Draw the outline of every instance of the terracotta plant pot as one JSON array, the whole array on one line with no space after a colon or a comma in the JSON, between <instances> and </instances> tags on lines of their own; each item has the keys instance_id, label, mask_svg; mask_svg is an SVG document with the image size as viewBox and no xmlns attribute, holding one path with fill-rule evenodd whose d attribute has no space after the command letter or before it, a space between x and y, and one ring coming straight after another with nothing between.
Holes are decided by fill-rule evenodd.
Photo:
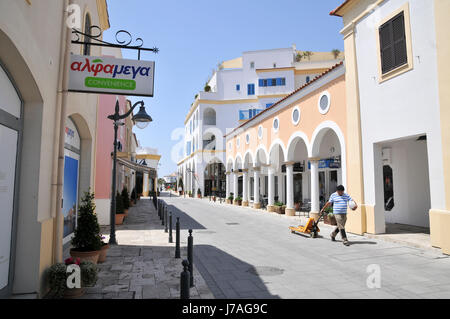
<instances>
[{"instance_id":1,"label":"terracotta plant pot","mask_svg":"<svg viewBox=\"0 0 450 319\"><path fill-rule=\"evenodd\" d=\"M116 225L122 225L123 223L124 217L125 219L125 214L116 214L115 217L115 221Z\"/></svg>"},{"instance_id":2,"label":"terracotta plant pot","mask_svg":"<svg viewBox=\"0 0 450 319\"><path fill-rule=\"evenodd\" d=\"M236 202L238 206L241 206L242 204L242 200L237 200Z\"/></svg>"},{"instance_id":3,"label":"terracotta plant pot","mask_svg":"<svg viewBox=\"0 0 450 319\"><path fill-rule=\"evenodd\" d=\"M334 216L330 217L329 217L326 215L324 215L324 223L329 225L336 226L337 226L337 224L336 220Z\"/></svg>"},{"instance_id":4,"label":"terracotta plant pot","mask_svg":"<svg viewBox=\"0 0 450 319\"><path fill-rule=\"evenodd\" d=\"M214 195L213 198L212 198L215 203L216 201L216 197Z\"/></svg>"},{"instance_id":5,"label":"terracotta plant pot","mask_svg":"<svg viewBox=\"0 0 450 319\"><path fill-rule=\"evenodd\" d=\"M124 209L124 214L126 218L128 215L129 209Z\"/></svg>"},{"instance_id":6,"label":"terracotta plant pot","mask_svg":"<svg viewBox=\"0 0 450 319\"><path fill-rule=\"evenodd\" d=\"M197 194L197 196L200 200L202 198L201 194Z\"/></svg>"},{"instance_id":7,"label":"terracotta plant pot","mask_svg":"<svg viewBox=\"0 0 450 319\"><path fill-rule=\"evenodd\" d=\"M108 244L104 245L103 245L100 251L100 253L98 259L98 263L102 263L106 261L107 253L107 252L110 247L110 245Z\"/></svg>"},{"instance_id":8,"label":"terracotta plant pot","mask_svg":"<svg viewBox=\"0 0 450 319\"><path fill-rule=\"evenodd\" d=\"M281 206L276 206L275 204L274 208L274 212L280 214L281 214Z\"/></svg>"},{"instance_id":9,"label":"terracotta plant pot","mask_svg":"<svg viewBox=\"0 0 450 319\"><path fill-rule=\"evenodd\" d=\"M85 252L81 251L77 251L73 249L71 249L70 252L71 257L74 258L79 258L81 262L82 261L87 261L97 264L100 252L100 250L96 251L89 251Z\"/></svg>"},{"instance_id":10,"label":"terracotta plant pot","mask_svg":"<svg viewBox=\"0 0 450 319\"><path fill-rule=\"evenodd\" d=\"M300 207L301 207L300 203L295 203L294 205L295 211L300 211Z\"/></svg>"},{"instance_id":11,"label":"terracotta plant pot","mask_svg":"<svg viewBox=\"0 0 450 319\"><path fill-rule=\"evenodd\" d=\"M63 298L66 299L73 299L78 298L84 295L84 288L82 287L80 288L71 288L73 289L66 288L64 294Z\"/></svg>"}]
</instances>

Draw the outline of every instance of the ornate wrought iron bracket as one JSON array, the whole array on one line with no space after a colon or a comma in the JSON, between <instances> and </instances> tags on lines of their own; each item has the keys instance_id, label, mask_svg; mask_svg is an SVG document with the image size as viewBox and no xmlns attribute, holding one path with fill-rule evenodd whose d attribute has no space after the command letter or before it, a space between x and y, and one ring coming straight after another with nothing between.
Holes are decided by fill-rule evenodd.
<instances>
[{"instance_id":1,"label":"ornate wrought iron bracket","mask_svg":"<svg viewBox=\"0 0 450 319\"><path fill-rule=\"evenodd\" d=\"M159 49L155 47L153 48L147 48L143 47L143 39L139 37L134 40L134 45L131 45L133 41L133 36L129 32L125 30L121 30L117 31L115 35L115 39L117 43L110 43L102 40L102 31L100 27L96 26L91 26L89 29L89 33L84 33L76 29L72 29L72 34L74 35L74 39L70 42L73 44L86 45L117 48L134 50L138 51L138 60L140 60L141 55L141 51L150 51L155 53L155 54L159 52Z\"/></svg>"}]
</instances>

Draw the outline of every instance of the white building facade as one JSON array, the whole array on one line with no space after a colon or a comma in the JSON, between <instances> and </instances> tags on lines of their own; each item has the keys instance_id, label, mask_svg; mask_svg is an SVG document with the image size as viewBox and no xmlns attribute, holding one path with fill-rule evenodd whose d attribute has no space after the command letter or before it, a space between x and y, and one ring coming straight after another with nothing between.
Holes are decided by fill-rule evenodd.
<instances>
[{"instance_id":1,"label":"white building facade","mask_svg":"<svg viewBox=\"0 0 450 319\"><path fill-rule=\"evenodd\" d=\"M360 115L361 139L361 162L362 172L361 201L364 205L367 223L365 231L372 233L389 232L389 224L402 224L430 228L432 245L450 251L450 236L447 229L450 221L448 184L449 176L448 136L449 82L449 65L448 15L450 11L450 2L443 0L389 0L383 1L365 0L361 1L346 1L331 14L343 17L344 29L340 32L344 35L347 67L347 91L349 109Z\"/></svg>"},{"instance_id":2,"label":"white building facade","mask_svg":"<svg viewBox=\"0 0 450 319\"><path fill-rule=\"evenodd\" d=\"M241 58L223 62L211 77L203 91L198 93L185 120L184 154L182 159L178 162L178 178L182 180L183 190L196 195L199 189L202 195L210 195L225 196L227 187L225 179L225 156L226 148L224 135L268 108L295 90L305 85L318 75L337 63L342 56L339 52L335 54L328 52L312 52L298 51L294 47L288 48L244 52Z\"/></svg>"}]
</instances>

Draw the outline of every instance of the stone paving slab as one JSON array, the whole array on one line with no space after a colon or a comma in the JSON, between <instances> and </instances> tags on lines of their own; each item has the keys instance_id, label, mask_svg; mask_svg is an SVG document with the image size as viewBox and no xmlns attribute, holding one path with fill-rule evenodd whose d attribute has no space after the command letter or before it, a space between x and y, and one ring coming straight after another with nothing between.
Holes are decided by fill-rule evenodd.
<instances>
[{"instance_id":1,"label":"stone paving slab","mask_svg":"<svg viewBox=\"0 0 450 319\"><path fill-rule=\"evenodd\" d=\"M434 250L414 247L404 244L349 234L350 247L343 246L340 238L334 243L330 241L329 236L333 228L327 225L321 225L321 236L316 239L293 235L288 230L288 226L304 224L307 217L299 216L291 217L245 207L216 203L203 199L176 197L163 197L169 205L171 212L183 220L183 229L194 228L195 264L215 298L376 298L450 298L450 257ZM380 266L381 288L372 288L367 285L369 266Z\"/></svg>"},{"instance_id":2,"label":"stone paving slab","mask_svg":"<svg viewBox=\"0 0 450 319\"><path fill-rule=\"evenodd\" d=\"M131 207L123 225L116 226L116 237L119 245L110 247L105 263L98 264L99 271L97 284L93 287L86 288L85 294L81 299L178 299L180 295L180 274L183 270L181 263L183 259L187 259L187 253L186 240L181 240L181 259L175 259L175 243L168 244L168 233L165 233L164 228L151 201L147 199L141 199L136 206ZM189 290L192 298L213 299L214 296L194 264L194 280L195 286ZM109 227L102 227L102 231L108 239ZM69 255L69 247L64 252L67 259ZM173 239L175 242L175 230L173 230ZM188 236L184 232L182 236Z\"/></svg>"}]
</instances>

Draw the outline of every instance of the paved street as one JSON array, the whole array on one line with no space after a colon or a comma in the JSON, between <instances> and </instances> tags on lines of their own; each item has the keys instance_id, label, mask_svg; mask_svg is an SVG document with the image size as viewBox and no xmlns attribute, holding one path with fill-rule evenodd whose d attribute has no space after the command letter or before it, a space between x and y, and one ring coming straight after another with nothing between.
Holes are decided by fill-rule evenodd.
<instances>
[{"instance_id":1,"label":"paved street","mask_svg":"<svg viewBox=\"0 0 450 319\"><path fill-rule=\"evenodd\" d=\"M289 217L226 204L214 203L206 199L180 198L163 194L162 199L168 203L173 214L180 217L183 229L182 238L187 237L187 229L194 228L194 263L215 298L450 298L450 256L443 255L433 250L420 249L390 242L353 235L348 235L352 245L346 248L339 239L334 243L329 240L330 227L324 225L321 229L322 238L312 239L290 233L287 226L300 224L300 217ZM379 266L381 273L381 288L368 289L367 280L370 274L368 270Z\"/></svg>"},{"instance_id":2,"label":"paved street","mask_svg":"<svg viewBox=\"0 0 450 319\"><path fill-rule=\"evenodd\" d=\"M110 247L105 263L98 264L99 272L96 286L85 289L86 293L82 298L87 299L176 299L180 297L180 274L183 269L181 263L183 259L187 259L186 237L181 237L181 259L175 259L175 231L173 235L173 243L168 244L168 232L166 234L151 200L141 199L136 206L131 207L123 225L117 226L116 230L117 246ZM210 299L214 298L198 271L194 269L194 277L195 287L190 289L191 299ZM102 231L108 239L109 227L102 227ZM65 251L65 258L69 257L69 246Z\"/></svg>"}]
</instances>

